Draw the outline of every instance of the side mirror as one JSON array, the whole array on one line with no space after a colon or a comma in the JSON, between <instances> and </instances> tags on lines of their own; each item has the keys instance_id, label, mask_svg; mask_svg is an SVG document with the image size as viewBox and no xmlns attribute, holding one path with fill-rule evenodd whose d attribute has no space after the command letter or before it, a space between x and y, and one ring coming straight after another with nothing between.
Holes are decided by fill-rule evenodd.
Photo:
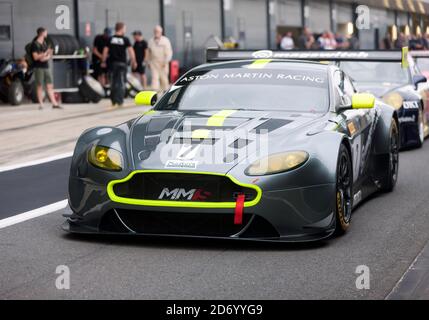
<instances>
[{"instance_id":1,"label":"side mirror","mask_svg":"<svg viewBox=\"0 0 429 320\"><path fill-rule=\"evenodd\" d=\"M369 109L374 107L375 103L375 97L373 94L367 93L357 93L352 96L352 109Z\"/></svg>"},{"instance_id":2,"label":"side mirror","mask_svg":"<svg viewBox=\"0 0 429 320\"><path fill-rule=\"evenodd\" d=\"M421 74L417 75L414 75L412 80L415 87L417 88L418 84L421 83L425 83L427 82L427 78L423 75L419 75Z\"/></svg>"},{"instance_id":3,"label":"side mirror","mask_svg":"<svg viewBox=\"0 0 429 320\"><path fill-rule=\"evenodd\" d=\"M142 91L138 93L135 98L135 104L139 106L154 106L157 101L157 92L155 91Z\"/></svg>"}]
</instances>

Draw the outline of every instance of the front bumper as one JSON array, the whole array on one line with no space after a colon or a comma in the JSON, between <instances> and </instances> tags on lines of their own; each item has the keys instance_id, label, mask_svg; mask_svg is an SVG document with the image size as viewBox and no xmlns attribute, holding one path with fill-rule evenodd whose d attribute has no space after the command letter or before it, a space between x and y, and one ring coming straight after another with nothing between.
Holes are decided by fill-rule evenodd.
<instances>
[{"instance_id":1,"label":"front bumper","mask_svg":"<svg viewBox=\"0 0 429 320\"><path fill-rule=\"evenodd\" d=\"M72 213L67 216L67 221L63 227L66 232L77 233L115 234L158 236L191 237L225 239L261 241L285 241L289 242L318 240L328 237L334 232L335 224L334 206L335 184L331 183L305 187L277 190L272 190L266 186L262 186L261 195L257 202L244 208L242 225L234 225L234 208L230 207L219 208L214 207L182 206L155 206L118 202L111 199L105 186L91 183L86 179L75 177L71 177L70 182L74 190L80 190L80 194L72 196L70 200Z\"/></svg>"},{"instance_id":2,"label":"front bumper","mask_svg":"<svg viewBox=\"0 0 429 320\"><path fill-rule=\"evenodd\" d=\"M418 109L405 109L401 108L398 112L399 127L400 133L400 147L403 148L415 147L415 146L419 145L420 141L419 128L419 123L418 121L419 117L419 113Z\"/></svg>"}]
</instances>

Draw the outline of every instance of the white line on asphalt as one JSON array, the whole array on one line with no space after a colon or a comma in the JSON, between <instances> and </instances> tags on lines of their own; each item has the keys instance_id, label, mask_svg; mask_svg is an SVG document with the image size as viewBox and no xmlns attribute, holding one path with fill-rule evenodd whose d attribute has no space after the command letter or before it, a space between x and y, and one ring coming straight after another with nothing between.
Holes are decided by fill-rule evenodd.
<instances>
[{"instance_id":1,"label":"white line on asphalt","mask_svg":"<svg viewBox=\"0 0 429 320\"><path fill-rule=\"evenodd\" d=\"M420 251L411 264L401 277L397 283L395 285L391 291L385 298L385 300L389 300L391 296L395 294L401 285L405 278L414 268L417 262L421 256L425 249L425 245L421 251Z\"/></svg>"},{"instance_id":2,"label":"white line on asphalt","mask_svg":"<svg viewBox=\"0 0 429 320\"><path fill-rule=\"evenodd\" d=\"M68 152L70 153L65 153L54 156L49 157L32 161L24 163L13 165L8 166L0 167L0 172L11 171L13 170L37 165L67 158L72 157L73 153L74 152Z\"/></svg>"},{"instance_id":3,"label":"white line on asphalt","mask_svg":"<svg viewBox=\"0 0 429 320\"><path fill-rule=\"evenodd\" d=\"M7 218L0 220L0 229L4 228L35 218L63 209L68 205L68 201L67 199L36 209L20 214Z\"/></svg>"}]
</instances>

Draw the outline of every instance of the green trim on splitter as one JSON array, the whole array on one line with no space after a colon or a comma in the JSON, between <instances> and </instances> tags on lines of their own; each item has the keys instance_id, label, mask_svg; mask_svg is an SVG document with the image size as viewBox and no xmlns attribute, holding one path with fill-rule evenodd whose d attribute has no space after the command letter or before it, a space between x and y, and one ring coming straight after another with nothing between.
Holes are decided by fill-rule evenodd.
<instances>
[{"instance_id":1,"label":"green trim on splitter","mask_svg":"<svg viewBox=\"0 0 429 320\"><path fill-rule=\"evenodd\" d=\"M137 170L132 172L126 177L123 179L110 181L107 186L107 192L110 199L115 202L125 204L158 207L168 207L191 208L211 208L215 209L228 208L236 208L236 202L200 202L165 200L154 200L136 199L121 197L117 196L114 192L113 187L117 184L123 183L129 181L135 174L142 173L170 173L191 174L210 175L227 177L234 183L243 187L255 190L257 194L255 200L244 202L244 207L251 207L256 205L260 200L262 196L262 191L260 187L256 185L243 183L239 181L231 175L208 172L194 172L175 170Z\"/></svg>"}]
</instances>

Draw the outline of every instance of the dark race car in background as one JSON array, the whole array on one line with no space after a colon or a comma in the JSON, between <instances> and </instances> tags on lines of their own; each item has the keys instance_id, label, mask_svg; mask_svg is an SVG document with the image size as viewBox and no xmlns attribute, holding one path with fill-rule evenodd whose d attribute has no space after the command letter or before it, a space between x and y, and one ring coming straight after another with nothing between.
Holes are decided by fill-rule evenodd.
<instances>
[{"instance_id":1,"label":"dark race car in background","mask_svg":"<svg viewBox=\"0 0 429 320\"><path fill-rule=\"evenodd\" d=\"M406 47L400 50L321 51L308 51L274 52L266 50L254 52L255 55L273 56L278 58L334 62L351 77L355 86L359 92L369 92L391 105L397 110L400 126L401 148L414 147L421 147L429 133L429 118L428 89L427 79L420 71L409 54Z\"/></svg>"},{"instance_id":2,"label":"dark race car in background","mask_svg":"<svg viewBox=\"0 0 429 320\"><path fill-rule=\"evenodd\" d=\"M429 79L429 50L420 50L416 51L410 51L409 53L414 60L415 63L417 67L424 76L428 79Z\"/></svg>"},{"instance_id":3,"label":"dark race car in background","mask_svg":"<svg viewBox=\"0 0 429 320\"><path fill-rule=\"evenodd\" d=\"M400 125L401 141L401 147L421 147L425 139L429 134L429 119L428 90L427 79L418 68L411 57L404 51L403 55L398 51L392 53L397 55L396 61L384 59L365 61L340 61L339 66L352 77L356 86L360 91L372 93L394 107L397 111Z\"/></svg>"},{"instance_id":4,"label":"dark race car in background","mask_svg":"<svg viewBox=\"0 0 429 320\"><path fill-rule=\"evenodd\" d=\"M318 63L253 58L247 60L206 64L193 69L181 77L149 112L118 126L92 128L83 133L77 143L72 160L69 183L69 203L71 211L63 228L70 232L85 233L201 237L249 240L278 241L310 241L328 237L335 232L342 233L349 228L352 210L365 198L376 191L392 191L396 183L398 174L399 133L396 110L369 94L357 94L349 78L337 66ZM153 105L156 100L156 92L140 92L135 99L138 104ZM229 60L237 60L232 51Z\"/></svg>"}]
</instances>

